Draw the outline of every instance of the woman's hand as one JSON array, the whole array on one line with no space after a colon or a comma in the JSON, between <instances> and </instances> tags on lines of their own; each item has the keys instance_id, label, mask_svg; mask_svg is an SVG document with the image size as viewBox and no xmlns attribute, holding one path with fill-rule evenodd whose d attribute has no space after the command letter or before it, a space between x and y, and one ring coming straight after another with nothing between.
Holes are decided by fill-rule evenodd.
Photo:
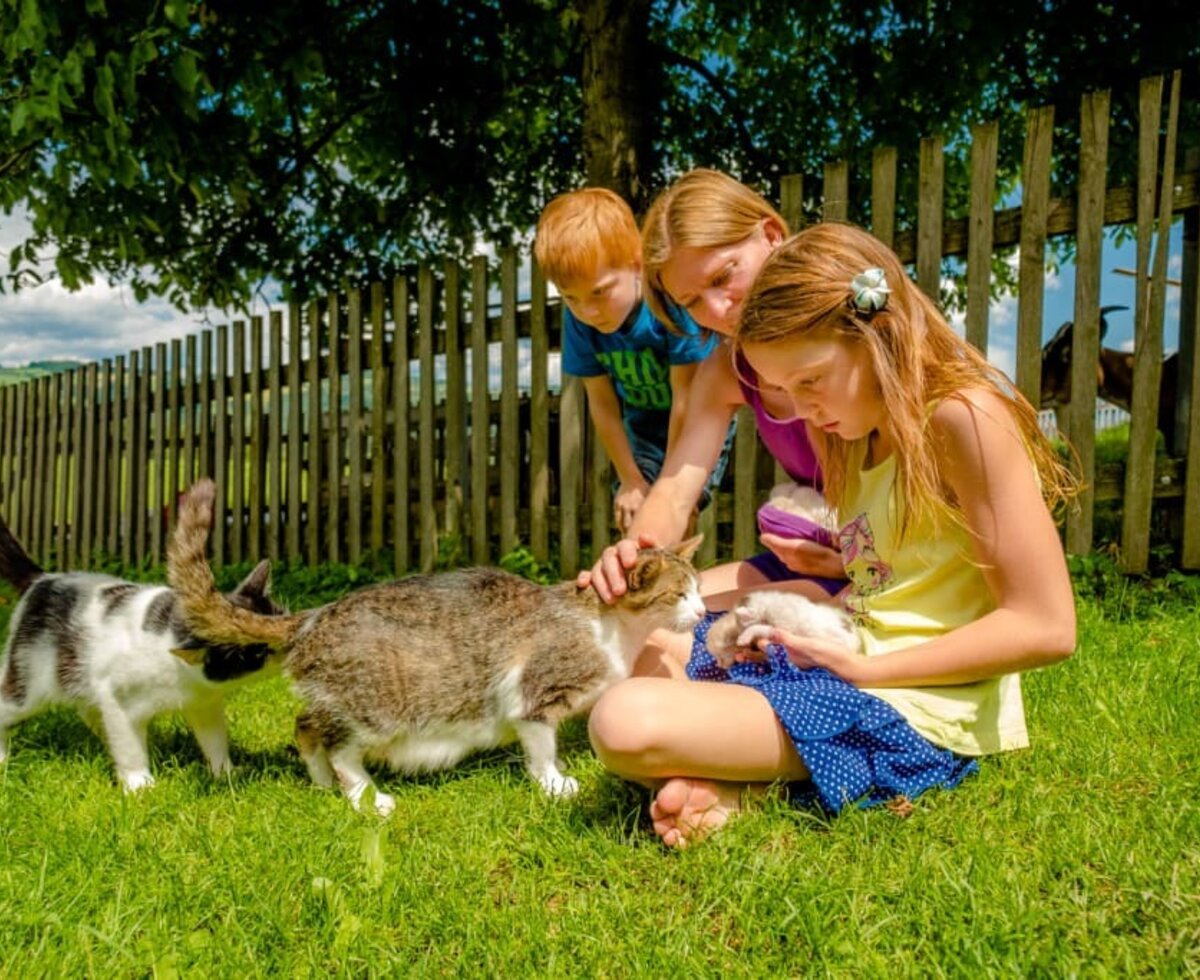
<instances>
[{"instance_id":1,"label":"woman's hand","mask_svg":"<svg viewBox=\"0 0 1200 980\"><path fill-rule=\"evenodd\" d=\"M774 627L759 643L761 647L768 643L776 643L783 647L792 663L802 669L821 667L856 686L870 686L870 673L871 659L853 649L831 640L808 636L802 636Z\"/></svg>"},{"instance_id":2,"label":"woman's hand","mask_svg":"<svg viewBox=\"0 0 1200 980\"><path fill-rule=\"evenodd\" d=\"M639 548L656 546L657 542L651 535L641 534L637 540L623 539L605 548L601 555L592 568L578 573L575 585L582 589L590 585L604 602L611 603L626 592L627 586L625 571L635 565Z\"/></svg>"},{"instance_id":3,"label":"woman's hand","mask_svg":"<svg viewBox=\"0 0 1200 980\"><path fill-rule=\"evenodd\" d=\"M840 552L806 538L791 538L769 533L762 533L759 540L784 563L786 567L792 571L803 575L833 578L846 578Z\"/></svg>"}]
</instances>

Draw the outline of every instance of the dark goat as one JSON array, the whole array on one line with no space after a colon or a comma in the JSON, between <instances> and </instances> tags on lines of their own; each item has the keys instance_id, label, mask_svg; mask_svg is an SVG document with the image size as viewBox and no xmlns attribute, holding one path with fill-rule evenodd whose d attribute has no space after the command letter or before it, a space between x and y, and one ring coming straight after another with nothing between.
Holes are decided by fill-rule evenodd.
<instances>
[{"instance_id":1,"label":"dark goat","mask_svg":"<svg viewBox=\"0 0 1200 980\"><path fill-rule=\"evenodd\" d=\"M1071 397L1070 364L1074 321L1066 321L1042 349L1041 384L1041 408L1054 408L1069 404ZM1097 392L1099 397L1127 411L1131 411L1134 364L1134 354L1101 346L1097 364ZM1178 388L1178 353L1173 353L1163 361L1159 398L1157 428L1163 432L1169 452L1173 445L1175 425L1175 406ZM1106 313L1128 308L1120 305L1103 307L1100 311L1100 340L1104 338L1108 328Z\"/></svg>"}]
</instances>

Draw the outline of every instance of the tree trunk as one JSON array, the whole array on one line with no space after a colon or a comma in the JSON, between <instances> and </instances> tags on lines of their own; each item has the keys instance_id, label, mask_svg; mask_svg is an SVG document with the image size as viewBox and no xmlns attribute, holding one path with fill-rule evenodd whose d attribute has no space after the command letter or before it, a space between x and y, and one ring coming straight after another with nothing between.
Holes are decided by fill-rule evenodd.
<instances>
[{"instance_id":1,"label":"tree trunk","mask_svg":"<svg viewBox=\"0 0 1200 980\"><path fill-rule=\"evenodd\" d=\"M581 17L582 49L583 146L588 185L610 188L628 201L639 216L649 203L649 184L653 169L651 140L658 87L658 76L648 39L650 0L577 0L576 7Z\"/></svg>"}]
</instances>

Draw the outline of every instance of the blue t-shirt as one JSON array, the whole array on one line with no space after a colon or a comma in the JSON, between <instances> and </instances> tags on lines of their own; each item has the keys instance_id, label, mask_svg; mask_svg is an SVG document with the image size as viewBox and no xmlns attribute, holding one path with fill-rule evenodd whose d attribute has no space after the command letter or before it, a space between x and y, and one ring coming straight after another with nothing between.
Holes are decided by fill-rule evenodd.
<instances>
[{"instance_id":1,"label":"blue t-shirt","mask_svg":"<svg viewBox=\"0 0 1200 980\"><path fill-rule=\"evenodd\" d=\"M607 334L587 326L564 307L562 371L581 377L610 376L621 404L624 426L633 446L646 441L665 450L668 435L671 401L670 366L701 362L715 349L719 340L718 335L702 329L688 319L680 334L672 332L654 317L642 301L617 331Z\"/></svg>"}]
</instances>

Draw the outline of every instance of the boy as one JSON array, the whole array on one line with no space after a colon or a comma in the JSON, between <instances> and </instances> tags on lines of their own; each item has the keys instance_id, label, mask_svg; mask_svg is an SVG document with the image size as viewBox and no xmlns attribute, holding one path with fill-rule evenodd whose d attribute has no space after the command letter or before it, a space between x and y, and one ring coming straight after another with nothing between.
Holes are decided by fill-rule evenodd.
<instances>
[{"instance_id":1,"label":"boy","mask_svg":"<svg viewBox=\"0 0 1200 980\"><path fill-rule=\"evenodd\" d=\"M662 467L667 450L681 426L688 390L699 363L717 348L719 337L699 328L680 310L683 321L671 329L653 317L641 296L641 240L631 209L618 195L604 188L586 188L555 197L545 208L538 222L534 254L547 279L554 283L565 306L563 332L562 370L583 378L591 418L618 476L613 515L618 529L624 533ZM732 425L721 455L706 484L699 506L704 508L723 475L733 431Z\"/></svg>"}]
</instances>

